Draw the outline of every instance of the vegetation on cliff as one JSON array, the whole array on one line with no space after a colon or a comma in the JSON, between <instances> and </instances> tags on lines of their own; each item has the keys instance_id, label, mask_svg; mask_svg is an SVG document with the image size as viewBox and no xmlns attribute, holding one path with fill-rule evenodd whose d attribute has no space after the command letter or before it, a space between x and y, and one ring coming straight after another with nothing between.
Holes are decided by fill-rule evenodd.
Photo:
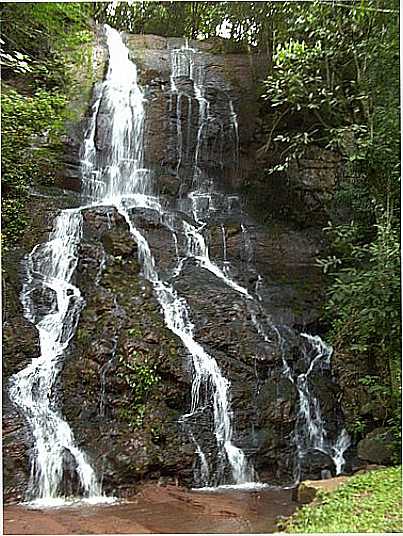
<instances>
[{"instance_id":1,"label":"vegetation on cliff","mask_svg":"<svg viewBox=\"0 0 403 536\"><path fill-rule=\"evenodd\" d=\"M4 3L1 8L2 121L2 238L3 248L8 249L17 243L27 223L25 208L29 190L35 184L51 185L54 180L55 172L60 165L60 137L63 132L63 125L68 115L67 104L72 96L73 69L77 63L82 63L83 45L91 39L89 28L89 5L76 3Z\"/></svg>"}]
</instances>

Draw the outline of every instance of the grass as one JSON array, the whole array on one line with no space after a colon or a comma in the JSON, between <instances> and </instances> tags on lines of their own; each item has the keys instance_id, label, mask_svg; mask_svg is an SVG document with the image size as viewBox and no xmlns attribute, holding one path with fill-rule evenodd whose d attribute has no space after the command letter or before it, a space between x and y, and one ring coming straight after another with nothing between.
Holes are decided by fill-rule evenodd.
<instances>
[{"instance_id":1,"label":"grass","mask_svg":"<svg viewBox=\"0 0 403 536\"><path fill-rule=\"evenodd\" d=\"M348 482L333 492L322 492L312 504L302 507L284 524L283 531L290 533L318 533L371 532L375 533L396 532L402 532L402 468L401 466L380 470L372 471L365 474L353 476Z\"/></svg>"}]
</instances>

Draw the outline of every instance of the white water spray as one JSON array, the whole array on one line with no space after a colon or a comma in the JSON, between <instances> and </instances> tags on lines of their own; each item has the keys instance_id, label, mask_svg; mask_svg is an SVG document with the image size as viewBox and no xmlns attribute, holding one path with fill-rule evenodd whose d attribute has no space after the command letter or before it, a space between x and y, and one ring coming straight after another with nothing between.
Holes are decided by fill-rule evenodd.
<instances>
[{"instance_id":1,"label":"white water spray","mask_svg":"<svg viewBox=\"0 0 403 536\"><path fill-rule=\"evenodd\" d=\"M309 383L309 377L314 370L320 369L329 368L333 349L324 343L320 337L302 333L301 336L306 339L310 347L313 357L309 359L309 353L306 353L304 357L307 362L307 371L298 375L296 383L299 397L299 409L297 419L296 436L297 456L300 461L308 449L316 449L330 456L334 462L336 470L336 474L340 474L344 466L344 453L350 445L351 440L344 427L340 432L336 440L332 442L328 437L325 422L322 415L319 401L312 392Z\"/></svg>"}]
</instances>

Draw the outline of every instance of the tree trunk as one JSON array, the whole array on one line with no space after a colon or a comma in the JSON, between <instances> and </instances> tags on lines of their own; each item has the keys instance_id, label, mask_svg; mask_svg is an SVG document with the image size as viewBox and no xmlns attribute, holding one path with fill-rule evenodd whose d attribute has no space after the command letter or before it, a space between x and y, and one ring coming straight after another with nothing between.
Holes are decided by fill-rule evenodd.
<instances>
[{"instance_id":1,"label":"tree trunk","mask_svg":"<svg viewBox=\"0 0 403 536\"><path fill-rule=\"evenodd\" d=\"M198 22L197 18L198 12L198 2L192 2L191 10L192 14L192 19L191 36L192 40L197 38L198 30Z\"/></svg>"}]
</instances>

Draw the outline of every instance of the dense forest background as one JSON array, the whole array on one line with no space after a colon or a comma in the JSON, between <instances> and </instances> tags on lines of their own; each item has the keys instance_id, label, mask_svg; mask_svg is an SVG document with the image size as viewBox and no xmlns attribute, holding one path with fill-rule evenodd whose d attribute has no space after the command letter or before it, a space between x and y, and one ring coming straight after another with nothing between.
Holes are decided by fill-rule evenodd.
<instances>
[{"instance_id":1,"label":"dense forest background","mask_svg":"<svg viewBox=\"0 0 403 536\"><path fill-rule=\"evenodd\" d=\"M242 52L263 55L267 63L266 76L260 81L258 99L266 142L258 149L270 163L260 171L268 185L274 176L286 179L290 166L313 146L332 149L343 158L344 180L337 192L337 206L344 208L331 213L326 229L329 243L329 256L317 260L327 277L327 297L323 313L328 338L339 355L349 362L366 363L369 373L356 379L371 394L373 406L386 408L382 424L393 430L398 446L401 425L400 169L399 0L301 2L187 2L3 3L1 7L2 123L2 236L4 252L17 246L26 226L25 204L33 183L51 184L58 165L58 139L71 112L67 104L78 89L72 86L71 71L75 61L88 61L86 44L90 41L94 22L107 23L122 31L215 40L217 51L232 53ZM364 415L358 411L349 425L350 432L358 438L364 433L368 424ZM45 132L47 143L40 143Z\"/></svg>"}]
</instances>

